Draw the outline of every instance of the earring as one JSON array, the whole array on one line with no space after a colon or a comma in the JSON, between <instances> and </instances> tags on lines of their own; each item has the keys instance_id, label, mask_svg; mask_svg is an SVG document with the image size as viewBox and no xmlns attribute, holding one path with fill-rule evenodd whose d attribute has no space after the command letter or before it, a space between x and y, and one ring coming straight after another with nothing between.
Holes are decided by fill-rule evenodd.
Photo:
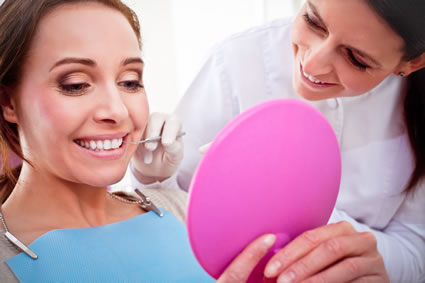
<instances>
[{"instance_id":1,"label":"earring","mask_svg":"<svg viewBox=\"0 0 425 283\"><path fill-rule=\"evenodd\" d=\"M403 72L399 72L398 74L400 77L404 77L405 75L405 73Z\"/></svg>"}]
</instances>

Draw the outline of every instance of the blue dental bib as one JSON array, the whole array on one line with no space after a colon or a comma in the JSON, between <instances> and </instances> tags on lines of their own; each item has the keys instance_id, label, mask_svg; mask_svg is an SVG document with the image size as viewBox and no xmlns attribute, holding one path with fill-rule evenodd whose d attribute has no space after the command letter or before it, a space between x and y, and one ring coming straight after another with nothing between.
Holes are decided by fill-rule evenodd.
<instances>
[{"instance_id":1,"label":"blue dental bib","mask_svg":"<svg viewBox=\"0 0 425 283\"><path fill-rule=\"evenodd\" d=\"M215 281L200 266L193 255L188 241L185 226L173 215L163 210L164 217L159 217L151 211L124 221L99 227L72 229L54 230L42 235L28 247L38 255L38 259L33 260L23 252L5 261L19 280L23 282L211 282Z\"/></svg>"}]
</instances>

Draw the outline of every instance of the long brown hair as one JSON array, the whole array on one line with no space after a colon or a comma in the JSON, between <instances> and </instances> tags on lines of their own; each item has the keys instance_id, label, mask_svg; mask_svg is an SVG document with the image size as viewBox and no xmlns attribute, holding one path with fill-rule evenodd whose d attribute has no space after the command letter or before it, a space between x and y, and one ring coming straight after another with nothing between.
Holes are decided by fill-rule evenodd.
<instances>
[{"instance_id":1,"label":"long brown hair","mask_svg":"<svg viewBox=\"0 0 425 283\"><path fill-rule=\"evenodd\" d=\"M416 58L425 53L425 1L421 0L411 0L407 1L393 0L368 0L367 2L376 12L380 16L386 21L391 28L403 38L404 42L404 56L403 60L408 61ZM413 154L414 154L415 166L406 189L407 192L414 191L418 184L422 182L425 176L425 69L421 69L408 76L408 83L407 92L404 101L404 116Z\"/></svg>"},{"instance_id":2,"label":"long brown hair","mask_svg":"<svg viewBox=\"0 0 425 283\"><path fill-rule=\"evenodd\" d=\"M119 0L6 0L0 7L0 103L3 105L10 103L10 94L9 90L17 86L30 46L39 22L48 12L61 5L76 3L81 3L92 2L99 3L117 10L126 17L137 37L141 49L141 39L139 22L135 13L127 6ZM2 174L0 177L0 204L4 202L11 193L18 179L21 169L21 165L11 169L9 159L9 155L11 151L25 161L20 145L17 125L6 121L0 114L0 126L1 130L0 139L1 170Z\"/></svg>"}]
</instances>

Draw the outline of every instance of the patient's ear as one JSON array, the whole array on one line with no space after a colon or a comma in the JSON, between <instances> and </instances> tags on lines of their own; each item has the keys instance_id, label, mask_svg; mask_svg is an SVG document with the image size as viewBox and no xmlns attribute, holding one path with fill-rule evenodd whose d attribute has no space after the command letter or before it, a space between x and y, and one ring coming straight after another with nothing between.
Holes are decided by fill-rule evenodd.
<instances>
[{"instance_id":1,"label":"patient's ear","mask_svg":"<svg viewBox=\"0 0 425 283\"><path fill-rule=\"evenodd\" d=\"M7 121L11 123L18 123L16 108L14 101L10 98L10 96L7 92L6 88L2 86L0 86L0 104L2 112L3 118Z\"/></svg>"}]
</instances>

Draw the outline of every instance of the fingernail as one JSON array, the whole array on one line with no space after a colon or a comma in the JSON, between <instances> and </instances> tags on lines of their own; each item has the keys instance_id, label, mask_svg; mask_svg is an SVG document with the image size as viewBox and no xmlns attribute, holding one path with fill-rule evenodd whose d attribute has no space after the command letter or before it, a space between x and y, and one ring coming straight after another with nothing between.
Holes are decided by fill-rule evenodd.
<instances>
[{"instance_id":1,"label":"fingernail","mask_svg":"<svg viewBox=\"0 0 425 283\"><path fill-rule=\"evenodd\" d=\"M267 235L264 239L263 242L265 245L265 249L269 249L275 242L276 238L276 236L272 234L269 234L271 235Z\"/></svg>"},{"instance_id":2,"label":"fingernail","mask_svg":"<svg viewBox=\"0 0 425 283\"><path fill-rule=\"evenodd\" d=\"M266 269L265 272L265 276L269 278L275 277L277 272L282 265L279 261L275 261L269 265Z\"/></svg>"},{"instance_id":3,"label":"fingernail","mask_svg":"<svg viewBox=\"0 0 425 283\"><path fill-rule=\"evenodd\" d=\"M145 143L145 148L150 151L154 151L157 148L158 144L157 142L149 142Z\"/></svg>"},{"instance_id":4,"label":"fingernail","mask_svg":"<svg viewBox=\"0 0 425 283\"><path fill-rule=\"evenodd\" d=\"M294 272L288 272L290 273L285 273L278 278L277 283L290 283L294 282L296 277Z\"/></svg>"}]
</instances>

